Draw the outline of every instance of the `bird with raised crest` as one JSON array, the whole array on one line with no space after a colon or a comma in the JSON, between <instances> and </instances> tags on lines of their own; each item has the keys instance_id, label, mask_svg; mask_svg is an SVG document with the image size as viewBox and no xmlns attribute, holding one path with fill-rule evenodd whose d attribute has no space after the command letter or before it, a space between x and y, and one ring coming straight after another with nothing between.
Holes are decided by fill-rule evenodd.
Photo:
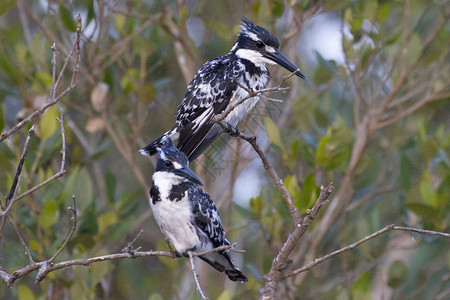
<instances>
[{"instance_id":1,"label":"bird with raised crest","mask_svg":"<svg viewBox=\"0 0 450 300\"><path fill-rule=\"evenodd\" d=\"M230 243L226 238L217 209L211 198L200 186L202 182L188 166L188 157L174 146L170 137L164 140L162 145L156 149L159 153L155 172L152 177L153 183L150 192L150 203L155 219L163 233L173 245L177 256L187 256L189 251L196 252L204 252ZM246 282L247 278L232 261L228 250L208 253L199 257L220 272L225 272L230 280L235 281Z\"/></svg>"},{"instance_id":2,"label":"bird with raised crest","mask_svg":"<svg viewBox=\"0 0 450 300\"><path fill-rule=\"evenodd\" d=\"M265 29L244 18L241 25L241 29L237 40L228 54L206 62L197 73L187 88L187 92L182 102L178 107L175 126L160 137L139 151L144 155L156 155L157 149L167 138L178 139L177 148L186 154L191 162L204 152L223 131L222 126L214 121L215 117L225 111L230 105L234 108L222 122L230 129L234 129L239 121L243 119L253 108L259 100L261 96L254 96L237 105L241 99L249 96L248 90L256 92L266 87L269 74L266 64L278 64L304 80L305 76L279 51L279 43L276 37Z\"/></svg>"}]
</instances>

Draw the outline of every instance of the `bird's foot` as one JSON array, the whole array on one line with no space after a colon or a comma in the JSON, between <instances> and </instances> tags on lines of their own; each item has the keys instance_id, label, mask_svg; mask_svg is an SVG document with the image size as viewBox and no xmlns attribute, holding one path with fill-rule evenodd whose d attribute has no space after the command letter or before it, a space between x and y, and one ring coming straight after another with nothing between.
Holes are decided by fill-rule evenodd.
<instances>
[{"instance_id":1,"label":"bird's foot","mask_svg":"<svg viewBox=\"0 0 450 300\"><path fill-rule=\"evenodd\" d=\"M173 249L170 243L170 241L167 237L165 240L169 249L169 250L173 257L181 257L181 256L177 251Z\"/></svg>"},{"instance_id":2,"label":"bird's foot","mask_svg":"<svg viewBox=\"0 0 450 300\"><path fill-rule=\"evenodd\" d=\"M223 131L234 137L238 137L240 135L240 131L235 127L228 123L223 121L221 121L222 128L225 130Z\"/></svg>"},{"instance_id":3,"label":"bird's foot","mask_svg":"<svg viewBox=\"0 0 450 300\"><path fill-rule=\"evenodd\" d=\"M188 257L189 257L188 252L195 252L197 248L195 245L194 247L187 249L184 251L183 256Z\"/></svg>"}]
</instances>

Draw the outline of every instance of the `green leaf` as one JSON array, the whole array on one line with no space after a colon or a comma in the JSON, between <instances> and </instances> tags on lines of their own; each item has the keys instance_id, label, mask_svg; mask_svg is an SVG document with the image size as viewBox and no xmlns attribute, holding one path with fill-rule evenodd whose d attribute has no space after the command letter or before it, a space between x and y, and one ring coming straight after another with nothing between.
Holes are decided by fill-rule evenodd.
<instances>
[{"instance_id":1,"label":"green leaf","mask_svg":"<svg viewBox=\"0 0 450 300\"><path fill-rule=\"evenodd\" d=\"M418 57L422 48L422 41L418 35L419 34L413 34L410 40L409 40L407 49L408 49L407 57L407 61L410 63L414 63Z\"/></svg>"},{"instance_id":2,"label":"green leaf","mask_svg":"<svg viewBox=\"0 0 450 300\"><path fill-rule=\"evenodd\" d=\"M18 288L18 300L34 300L35 298L35 297L32 291L25 285L19 285Z\"/></svg>"},{"instance_id":3,"label":"green leaf","mask_svg":"<svg viewBox=\"0 0 450 300\"><path fill-rule=\"evenodd\" d=\"M149 300L164 300L164 299L160 294L156 292L156 293L151 294L148 299Z\"/></svg>"},{"instance_id":4,"label":"green leaf","mask_svg":"<svg viewBox=\"0 0 450 300\"><path fill-rule=\"evenodd\" d=\"M108 274L110 270L109 266L113 266L113 264L109 264L104 262L100 263L96 263L91 265L89 269L91 274L92 280L92 285L94 286L98 283Z\"/></svg>"},{"instance_id":5,"label":"green leaf","mask_svg":"<svg viewBox=\"0 0 450 300\"><path fill-rule=\"evenodd\" d=\"M300 148L301 158L302 159L306 161L308 165L313 166L316 164L315 156L306 144L302 144Z\"/></svg>"},{"instance_id":6,"label":"green leaf","mask_svg":"<svg viewBox=\"0 0 450 300\"><path fill-rule=\"evenodd\" d=\"M108 199L111 203L115 202L116 184L116 179L114 175L110 172L106 172L105 177L105 181L106 191L108 198Z\"/></svg>"},{"instance_id":7,"label":"green leaf","mask_svg":"<svg viewBox=\"0 0 450 300\"><path fill-rule=\"evenodd\" d=\"M312 173L307 175L303 184L301 191L300 204L301 204L300 208L303 209L311 208L314 204L317 198L320 191L320 189L316 184L314 175L316 174Z\"/></svg>"},{"instance_id":8,"label":"green leaf","mask_svg":"<svg viewBox=\"0 0 450 300\"><path fill-rule=\"evenodd\" d=\"M402 153L400 163L399 181L402 188L409 188L411 184L411 177L413 170L413 164L412 162L405 153Z\"/></svg>"},{"instance_id":9,"label":"green leaf","mask_svg":"<svg viewBox=\"0 0 450 300\"><path fill-rule=\"evenodd\" d=\"M273 16L276 18L280 18L282 15L284 11L284 6L282 1L275 0L270 2Z\"/></svg>"},{"instance_id":10,"label":"green leaf","mask_svg":"<svg viewBox=\"0 0 450 300\"><path fill-rule=\"evenodd\" d=\"M218 300L230 300L232 299L228 290L225 289L219 296L217 299Z\"/></svg>"},{"instance_id":11,"label":"green leaf","mask_svg":"<svg viewBox=\"0 0 450 300\"><path fill-rule=\"evenodd\" d=\"M258 197L254 197L250 198L249 203L253 213L258 216L260 216L263 208L263 204L261 199L258 195Z\"/></svg>"},{"instance_id":12,"label":"green leaf","mask_svg":"<svg viewBox=\"0 0 450 300\"><path fill-rule=\"evenodd\" d=\"M115 17L115 27L118 32L121 32L124 27L126 20L125 16L121 14L116 14Z\"/></svg>"},{"instance_id":13,"label":"green leaf","mask_svg":"<svg viewBox=\"0 0 450 300\"><path fill-rule=\"evenodd\" d=\"M325 150L326 145L330 142L331 138L331 130L330 128L327 132L327 135L323 137L320 141L318 146L316 150L316 160L319 165L324 165L328 163L329 161L329 157L326 155Z\"/></svg>"},{"instance_id":14,"label":"green leaf","mask_svg":"<svg viewBox=\"0 0 450 300\"><path fill-rule=\"evenodd\" d=\"M283 145L281 139L279 129L270 117L265 117L264 119L266 131L268 137L271 142L272 143L277 146L281 149L283 149Z\"/></svg>"},{"instance_id":15,"label":"green leaf","mask_svg":"<svg viewBox=\"0 0 450 300\"><path fill-rule=\"evenodd\" d=\"M97 219L98 223L98 227L99 233L103 233L108 227L116 223L117 221L117 216L116 212L112 211L113 212L108 212L100 215Z\"/></svg>"},{"instance_id":16,"label":"green leaf","mask_svg":"<svg viewBox=\"0 0 450 300\"><path fill-rule=\"evenodd\" d=\"M92 180L87 170L83 166L78 173L76 179L74 183L72 195L73 194L76 196L77 206L82 212L92 202L93 194L93 187Z\"/></svg>"},{"instance_id":17,"label":"green leaf","mask_svg":"<svg viewBox=\"0 0 450 300\"><path fill-rule=\"evenodd\" d=\"M424 219L432 220L434 224L436 224L438 228L442 221L442 218L439 211L433 208L428 205L420 203L407 203L407 207L417 215Z\"/></svg>"},{"instance_id":18,"label":"green leaf","mask_svg":"<svg viewBox=\"0 0 450 300\"><path fill-rule=\"evenodd\" d=\"M369 271L367 271L361 275L355 282L352 287L352 291L351 291L353 300L354 299L372 299L370 290L371 284L371 277Z\"/></svg>"},{"instance_id":19,"label":"green leaf","mask_svg":"<svg viewBox=\"0 0 450 300\"><path fill-rule=\"evenodd\" d=\"M376 13L376 19L380 25L381 24L384 23L388 16L390 11L389 6L390 5L385 4L380 6L379 6Z\"/></svg>"},{"instance_id":20,"label":"green leaf","mask_svg":"<svg viewBox=\"0 0 450 300\"><path fill-rule=\"evenodd\" d=\"M28 245L30 249L39 253L42 253L42 246L38 241L34 240L30 240L28 244Z\"/></svg>"},{"instance_id":21,"label":"green leaf","mask_svg":"<svg viewBox=\"0 0 450 300\"><path fill-rule=\"evenodd\" d=\"M297 204L299 208L303 208L304 207L300 206L300 200L301 198L300 189L298 185L298 181L295 175L289 175L291 176L287 176L284 181L284 184L289 194L291 195L293 202Z\"/></svg>"},{"instance_id":22,"label":"green leaf","mask_svg":"<svg viewBox=\"0 0 450 300\"><path fill-rule=\"evenodd\" d=\"M2 16L4 14L13 7L14 7L17 0L2 0L0 3L0 16Z\"/></svg>"},{"instance_id":23,"label":"green leaf","mask_svg":"<svg viewBox=\"0 0 450 300\"><path fill-rule=\"evenodd\" d=\"M12 79L14 80L17 78L18 74L17 68L16 68L15 64L11 61L11 57L7 55L2 51L0 51L0 67L5 73L7 75Z\"/></svg>"},{"instance_id":24,"label":"green leaf","mask_svg":"<svg viewBox=\"0 0 450 300\"><path fill-rule=\"evenodd\" d=\"M406 280L408 276L408 267L403 262L399 260L395 260L389 267L388 274L388 279L387 281L389 286L394 289L400 287Z\"/></svg>"},{"instance_id":25,"label":"green leaf","mask_svg":"<svg viewBox=\"0 0 450 300\"><path fill-rule=\"evenodd\" d=\"M4 106L0 105L0 132L2 132L4 128L4 123L5 125L4 118L3 107Z\"/></svg>"},{"instance_id":26,"label":"green leaf","mask_svg":"<svg viewBox=\"0 0 450 300\"><path fill-rule=\"evenodd\" d=\"M122 89L125 94L135 91L137 83L139 82L139 74L138 70L134 68L130 68L127 72L127 74L122 77L121 81L121 85Z\"/></svg>"},{"instance_id":27,"label":"green leaf","mask_svg":"<svg viewBox=\"0 0 450 300\"><path fill-rule=\"evenodd\" d=\"M365 18L372 22L373 22L375 16L376 10L377 12L378 5L377 1L364 1L364 14Z\"/></svg>"},{"instance_id":28,"label":"green leaf","mask_svg":"<svg viewBox=\"0 0 450 300\"><path fill-rule=\"evenodd\" d=\"M144 84L139 88L137 92L138 98L139 101L145 104L149 104L155 98L156 92L154 88L151 84Z\"/></svg>"},{"instance_id":29,"label":"green leaf","mask_svg":"<svg viewBox=\"0 0 450 300\"><path fill-rule=\"evenodd\" d=\"M65 6L61 5L59 5L59 13L63 24L66 29L70 31L75 32L76 30L76 23L74 18L72 14Z\"/></svg>"},{"instance_id":30,"label":"green leaf","mask_svg":"<svg viewBox=\"0 0 450 300\"><path fill-rule=\"evenodd\" d=\"M58 111L56 107L57 106L52 106L44 113L39 123L40 137L45 140L51 137L55 132L58 126L58 120L56 119L58 116Z\"/></svg>"},{"instance_id":31,"label":"green leaf","mask_svg":"<svg viewBox=\"0 0 450 300\"><path fill-rule=\"evenodd\" d=\"M431 207L435 208L437 207L439 203L439 199L437 194L434 189L431 180L431 174L429 171L425 171L425 172L422 179L420 183L420 192L422 197Z\"/></svg>"},{"instance_id":32,"label":"green leaf","mask_svg":"<svg viewBox=\"0 0 450 300\"><path fill-rule=\"evenodd\" d=\"M52 77L49 73L43 72L38 72L37 71L36 76L43 84L46 89L49 89L51 87L52 83Z\"/></svg>"},{"instance_id":33,"label":"green leaf","mask_svg":"<svg viewBox=\"0 0 450 300\"><path fill-rule=\"evenodd\" d=\"M44 207L40 216L39 217L39 222L42 227L44 230L48 230L51 226L55 225L58 220L59 214L58 204L56 200L50 199L52 200L47 200L44 205Z\"/></svg>"},{"instance_id":34,"label":"green leaf","mask_svg":"<svg viewBox=\"0 0 450 300\"><path fill-rule=\"evenodd\" d=\"M335 75L338 70L334 61L324 59L320 54L321 53L316 52L316 57L319 64L317 68L314 71L314 83L317 85L324 84L330 82L334 77L335 79Z\"/></svg>"}]
</instances>

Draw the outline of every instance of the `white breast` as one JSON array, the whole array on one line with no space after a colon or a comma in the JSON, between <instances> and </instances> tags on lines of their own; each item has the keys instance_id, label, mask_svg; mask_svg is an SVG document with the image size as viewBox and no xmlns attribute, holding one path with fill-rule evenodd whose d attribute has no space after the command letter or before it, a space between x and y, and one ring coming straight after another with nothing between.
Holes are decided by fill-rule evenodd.
<instances>
[{"instance_id":1,"label":"white breast","mask_svg":"<svg viewBox=\"0 0 450 300\"><path fill-rule=\"evenodd\" d=\"M172 187L172 184L180 183L181 179L177 176L164 172L156 172L153 176L154 183L158 188L161 195L161 200L154 203L150 200L150 204L156 221L160 227L162 233L171 241L178 253L183 254L186 250L196 246L198 248L200 244L200 240L194 227L191 221L193 217L191 207L187 197L187 190L181 201L170 201L168 195ZM174 179L179 180L177 183Z\"/></svg>"},{"instance_id":2,"label":"white breast","mask_svg":"<svg viewBox=\"0 0 450 300\"><path fill-rule=\"evenodd\" d=\"M236 126L238 122L242 120L254 107L260 99L259 95L246 100L241 104L236 107L224 120L233 126ZM242 78L239 83L244 86L249 85L249 88L253 88L254 91L262 89L266 87L268 76L267 74L249 76L247 73L246 80L245 82ZM248 92L242 88L238 86L230 102L231 105L235 105L235 103L239 101L243 98L248 96Z\"/></svg>"}]
</instances>

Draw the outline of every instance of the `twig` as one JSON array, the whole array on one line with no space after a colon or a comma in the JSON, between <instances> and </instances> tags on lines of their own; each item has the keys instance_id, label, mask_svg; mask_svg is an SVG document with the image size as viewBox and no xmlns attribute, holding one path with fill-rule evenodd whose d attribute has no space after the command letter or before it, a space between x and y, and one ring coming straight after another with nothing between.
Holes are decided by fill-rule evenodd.
<instances>
[{"instance_id":1,"label":"twig","mask_svg":"<svg viewBox=\"0 0 450 300\"><path fill-rule=\"evenodd\" d=\"M66 171L65 169L66 153L66 148L65 133L64 129L63 112L61 108L60 113L60 118L57 119L60 123L62 140L62 145L61 154L62 152L61 166L60 170L51 177L28 190L14 197L9 201L9 205L4 208L2 212L0 212L0 217L8 213L12 206L15 202L30 194L39 189L58 178L64 175Z\"/></svg>"},{"instance_id":2,"label":"twig","mask_svg":"<svg viewBox=\"0 0 450 300\"><path fill-rule=\"evenodd\" d=\"M140 231L132 241L126 247L122 249L122 252L126 252L132 254L136 251L140 249L141 248L139 245L139 247L135 249L131 248L134 246L133 245L139 237L143 232L142 228Z\"/></svg>"},{"instance_id":3,"label":"twig","mask_svg":"<svg viewBox=\"0 0 450 300\"><path fill-rule=\"evenodd\" d=\"M399 188L395 185L389 185L382 187L378 188L363 196L357 200L349 204L345 211L348 212L358 207L365 202L377 195L391 192Z\"/></svg>"},{"instance_id":4,"label":"twig","mask_svg":"<svg viewBox=\"0 0 450 300\"><path fill-rule=\"evenodd\" d=\"M66 246L69 240L71 240L71 239L73 235L76 230L77 222L77 213L76 200L75 195L72 196L73 202L73 207L68 206L68 210L71 210L73 213L73 217L72 226L70 231L64 242L61 246L55 253L48 261L51 264L62 251Z\"/></svg>"},{"instance_id":5,"label":"twig","mask_svg":"<svg viewBox=\"0 0 450 300\"><path fill-rule=\"evenodd\" d=\"M19 230L17 226L14 222L12 218L8 215L7 214L8 221L13 228L19 238L22 245L24 249L30 264L34 264L34 261L31 255L31 252L25 240Z\"/></svg>"},{"instance_id":6,"label":"twig","mask_svg":"<svg viewBox=\"0 0 450 300\"><path fill-rule=\"evenodd\" d=\"M358 241L340 249L330 253L309 263L304 266L289 273L282 275L282 279L294 276L302 272L309 270L332 257L352 249L386 232L395 230L402 231L410 231L422 234L438 236L450 239L450 233L439 232L435 231L426 230L415 228L398 226L394 225L389 225L365 237Z\"/></svg>"},{"instance_id":7,"label":"twig","mask_svg":"<svg viewBox=\"0 0 450 300\"><path fill-rule=\"evenodd\" d=\"M28 153L29 145L31 138L34 134L34 125L33 125L28 132L27 135L24 145L23 151L17 168L16 174L13 181L9 194L6 199L5 206L8 206L10 200L16 195L17 189L18 186L21 178L21 174L23 166L27 153Z\"/></svg>"},{"instance_id":8,"label":"twig","mask_svg":"<svg viewBox=\"0 0 450 300\"><path fill-rule=\"evenodd\" d=\"M81 21L79 21L77 26L76 39L74 43L71 51L66 58L64 64L58 77L54 83L54 85L52 81L52 88L49 94L49 100L43 105L14 126L14 127L7 131L1 133L0 138L0 142L7 138L23 127L24 125L33 120L37 117L41 115L50 107L54 105L58 102L71 91L75 88L75 83L76 75L79 69L80 47L81 25ZM55 92L59 84L65 70L69 62L72 58L75 52L76 52L75 68L73 72L70 86L68 87L57 96L55 96ZM55 50L52 45L52 49L55 54ZM55 67L53 67L53 71L57 71ZM81 20L80 14L77 19ZM53 73L52 77L54 80L55 76Z\"/></svg>"},{"instance_id":9,"label":"twig","mask_svg":"<svg viewBox=\"0 0 450 300\"><path fill-rule=\"evenodd\" d=\"M200 284L198 280L198 275L196 272L193 258L193 254L190 250L188 253L191 266L191 268L194 278L197 288L197 289L201 296L204 300L208 299L204 294L201 288Z\"/></svg>"},{"instance_id":10,"label":"twig","mask_svg":"<svg viewBox=\"0 0 450 300\"><path fill-rule=\"evenodd\" d=\"M300 71L299 68L287 76L283 76L281 80L277 86L268 88L261 89L257 91L252 90L238 82L236 82L238 86L245 90L249 95L234 103L230 103L224 111L218 115L212 120L217 123L218 123L224 120L234 109L245 101L251 98L262 94L268 92L281 92L283 93L290 89L290 87L282 87L283 84L290 78ZM273 99L268 97L267 97L269 99Z\"/></svg>"},{"instance_id":11,"label":"twig","mask_svg":"<svg viewBox=\"0 0 450 300\"><path fill-rule=\"evenodd\" d=\"M264 153L258 145L256 141L256 137L248 136L242 133L238 133L238 137L248 142L259 156L262 162L265 169L272 179L279 191L288 208L291 215L295 224L300 224L302 221L298 208L294 205L292 200L282 180L277 173L273 167L267 159ZM221 122L217 124L219 124L225 129L227 129L224 124Z\"/></svg>"}]
</instances>

